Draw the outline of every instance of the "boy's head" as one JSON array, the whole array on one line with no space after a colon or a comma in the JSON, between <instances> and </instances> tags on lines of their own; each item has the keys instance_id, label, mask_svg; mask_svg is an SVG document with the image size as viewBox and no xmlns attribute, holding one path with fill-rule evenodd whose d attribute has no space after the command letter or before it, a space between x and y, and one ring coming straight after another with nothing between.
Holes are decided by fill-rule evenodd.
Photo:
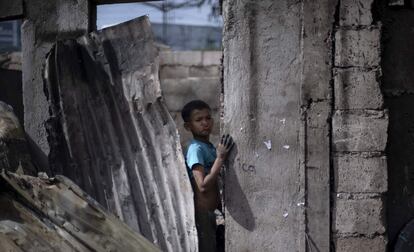
<instances>
[{"instance_id":1,"label":"boy's head","mask_svg":"<svg viewBox=\"0 0 414 252\"><path fill-rule=\"evenodd\" d=\"M209 105L203 101L199 100L193 100L186 104L183 108L181 114L184 121L184 127L188 130L192 132L194 137L208 137L212 131L213 125L213 120L211 116L211 110Z\"/></svg>"}]
</instances>

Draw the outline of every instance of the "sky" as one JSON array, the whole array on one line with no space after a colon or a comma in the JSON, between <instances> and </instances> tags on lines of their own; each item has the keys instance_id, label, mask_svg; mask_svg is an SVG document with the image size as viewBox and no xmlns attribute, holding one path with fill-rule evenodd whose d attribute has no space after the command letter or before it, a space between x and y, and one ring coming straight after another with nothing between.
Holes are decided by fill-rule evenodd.
<instances>
[{"instance_id":1,"label":"sky","mask_svg":"<svg viewBox=\"0 0 414 252\"><path fill-rule=\"evenodd\" d=\"M141 3L127 3L124 4L99 5L97 9L97 27L99 29L118 24L143 15L148 15L151 22L158 23L162 23L162 13L156 9L145 5ZM180 9L174 10L168 13L168 23L174 24L220 26L222 22L215 20L209 20L209 15L211 11L211 6L206 4L200 7Z\"/></svg>"}]
</instances>

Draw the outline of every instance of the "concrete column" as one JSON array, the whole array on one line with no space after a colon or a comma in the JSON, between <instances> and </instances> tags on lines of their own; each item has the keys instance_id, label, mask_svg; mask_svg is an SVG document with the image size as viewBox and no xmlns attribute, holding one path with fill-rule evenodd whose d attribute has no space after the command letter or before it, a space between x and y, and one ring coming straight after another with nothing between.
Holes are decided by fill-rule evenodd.
<instances>
[{"instance_id":1,"label":"concrete column","mask_svg":"<svg viewBox=\"0 0 414 252\"><path fill-rule=\"evenodd\" d=\"M88 31L90 6L88 0L69 1L63 0L26 0L24 4L25 10L25 19L22 26L22 51L23 91L24 115L24 127L29 137L33 142L32 147L38 157L42 155L47 156L49 152L45 122L48 117L48 107L44 91L42 75L42 71L46 55L50 50L52 45L56 40L66 38L74 38L84 34Z\"/></svg>"},{"instance_id":2,"label":"concrete column","mask_svg":"<svg viewBox=\"0 0 414 252\"><path fill-rule=\"evenodd\" d=\"M225 1L224 6L225 11L224 46L224 125L223 132L232 134L237 144L234 149L225 178L226 230L226 251L302 251L304 247L305 218L303 208L297 205L304 202L304 186L303 155L301 143L302 125L300 118L300 91L302 63L301 58L301 4L288 5L288 1L245 1Z\"/></svg>"},{"instance_id":3,"label":"concrete column","mask_svg":"<svg viewBox=\"0 0 414 252\"><path fill-rule=\"evenodd\" d=\"M382 57L382 69L383 75L381 87L385 95L385 102L389 110L389 121L387 149L388 173L388 182L387 205L386 213L387 217L387 234L391 251L405 225L414 218L414 157L413 153L414 149L413 133L414 117L414 48L411 43L414 39L413 25L414 27L414 10L407 8L387 8L382 19L384 22L383 28L387 35L387 39L384 39L382 45L383 52Z\"/></svg>"},{"instance_id":4,"label":"concrete column","mask_svg":"<svg viewBox=\"0 0 414 252\"><path fill-rule=\"evenodd\" d=\"M235 1L229 0L224 2L224 111L223 132L233 134L237 145L229 162L225 180L226 226L226 251L305 251L306 247L310 250L321 251L329 251L330 241L330 127L329 120L331 113L332 47L331 41L336 7L336 1L256 1Z\"/></svg>"}]
</instances>

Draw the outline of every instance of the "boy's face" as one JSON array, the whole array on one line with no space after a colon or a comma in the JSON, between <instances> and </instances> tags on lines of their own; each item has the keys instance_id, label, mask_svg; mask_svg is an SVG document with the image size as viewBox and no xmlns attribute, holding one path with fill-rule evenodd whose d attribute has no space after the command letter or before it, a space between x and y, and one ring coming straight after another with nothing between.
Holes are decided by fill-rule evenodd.
<instances>
[{"instance_id":1,"label":"boy's face","mask_svg":"<svg viewBox=\"0 0 414 252\"><path fill-rule=\"evenodd\" d=\"M207 109L202 109L200 110L196 109L191 112L190 120L184 124L185 128L193 133L194 136L204 137L208 137L211 134L214 122L211 116L211 114L210 110L206 108Z\"/></svg>"}]
</instances>

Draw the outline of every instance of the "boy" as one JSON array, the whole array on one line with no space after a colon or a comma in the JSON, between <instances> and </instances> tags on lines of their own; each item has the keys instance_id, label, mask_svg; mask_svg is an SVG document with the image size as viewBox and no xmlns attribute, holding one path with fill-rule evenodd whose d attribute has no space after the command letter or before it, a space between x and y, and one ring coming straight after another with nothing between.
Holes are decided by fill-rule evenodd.
<instances>
[{"instance_id":1,"label":"boy","mask_svg":"<svg viewBox=\"0 0 414 252\"><path fill-rule=\"evenodd\" d=\"M213 120L211 116L211 110L208 104L200 100L195 100L186 104L182 111L182 115L184 122L184 127L193 133L193 137L187 149L186 156L186 162L194 192L195 208L195 217L199 240L199 252L207 251L212 252L216 251L216 221L214 211L220 205L220 200L217 182L218 176L226 158L233 145L233 141L230 135L223 136L217 149L208 141L213 127Z\"/></svg>"}]
</instances>

